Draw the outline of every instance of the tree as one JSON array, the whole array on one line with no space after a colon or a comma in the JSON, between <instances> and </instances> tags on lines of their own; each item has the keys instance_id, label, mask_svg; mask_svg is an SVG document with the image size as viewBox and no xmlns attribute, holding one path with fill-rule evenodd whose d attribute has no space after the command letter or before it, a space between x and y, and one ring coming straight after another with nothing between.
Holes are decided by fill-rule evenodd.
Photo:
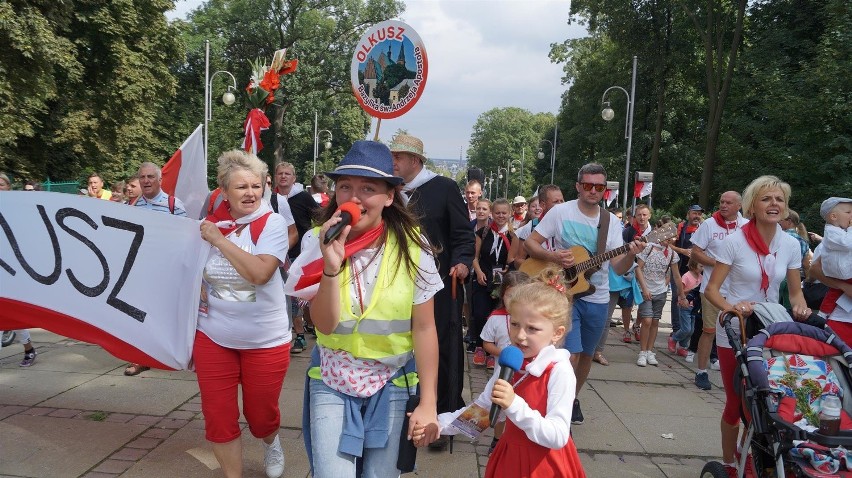
<instances>
[{"instance_id":1,"label":"tree","mask_svg":"<svg viewBox=\"0 0 852 478\"><path fill-rule=\"evenodd\" d=\"M371 25L398 16L404 6L394 0L261 0L212 0L190 16L186 39L196 44L203 38L221 38L221 48L216 51L225 59L222 66L234 74L239 82L247 83L250 75L248 61L257 58L270 60L275 50L287 48L287 58L298 58L300 63L296 73L281 77L282 88L274 106L266 110L273 126L261 136L263 143L272 146L261 151L261 157L271 164L283 160L293 162L306 180L313 169L313 120L315 111L319 112L320 129L330 129L334 138L332 149L322 153L320 165L329 166L334 158L342 157L353 141L362 138L369 128L370 119L359 107L351 92L349 69L353 49L361 34ZM215 142L214 135L221 134L225 138L215 144L234 145L241 134L242 121L228 115L229 126L219 132L211 132L211 144ZM220 152L211 145L210 157ZM203 79L203 69L195 73ZM245 110L239 110L240 115L245 118Z\"/></svg>"},{"instance_id":2,"label":"tree","mask_svg":"<svg viewBox=\"0 0 852 478\"><path fill-rule=\"evenodd\" d=\"M110 2L70 0L65 2L6 1L0 4L0 36L7 47L0 52L0 98L4 99L0 108L0 153L3 168L35 177L67 178L80 176L81 171L100 170L109 180L124 177L138 162L160 159L168 148L157 133L156 120L166 100L175 94L175 82L169 68L182 54L176 31L166 21L164 12L174 7L169 0Z\"/></svg>"},{"instance_id":3,"label":"tree","mask_svg":"<svg viewBox=\"0 0 852 478\"><path fill-rule=\"evenodd\" d=\"M530 195L535 189L535 184L545 184L549 182L550 164L548 157L546 177L537 166L533 168L533 159L542 138L548 131L552 131L555 119L551 113L539 113L535 114L520 108L511 107L507 108L495 108L481 114L474 125L469 148L467 152L469 165L497 175L498 168L509 168L511 190L519 189L522 195ZM517 165L524 164L523 175ZM511 165L515 165L516 172L511 174Z\"/></svg>"},{"instance_id":4,"label":"tree","mask_svg":"<svg viewBox=\"0 0 852 478\"><path fill-rule=\"evenodd\" d=\"M704 53L704 65L708 107L705 151L704 156L704 168L702 173L699 203L705 207L709 206L717 157L717 149L722 123L722 117L730 90L737 61L737 55L741 45L747 0L737 0L730 3L720 0L704 0L693 3L685 0L680 3L685 13L691 18L700 35Z\"/></svg>"}]
</instances>

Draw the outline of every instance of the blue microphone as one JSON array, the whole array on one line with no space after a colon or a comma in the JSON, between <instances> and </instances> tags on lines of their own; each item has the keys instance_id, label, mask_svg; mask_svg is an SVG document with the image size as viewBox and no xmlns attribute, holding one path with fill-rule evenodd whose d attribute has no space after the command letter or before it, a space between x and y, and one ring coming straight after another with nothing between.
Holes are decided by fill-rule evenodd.
<instances>
[{"instance_id":1,"label":"blue microphone","mask_svg":"<svg viewBox=\"0 0 852 478\"><path fill-rule=\"evenodd\" d=\"M523 365L523 353L519 348L510 345L502 350L497 363L501 366L499 378L508 382L511 378L513 374L521 369ZM496 425L497 416L500 410L500 406L496 404L492 404L489 416L489 421L492 428Z\"/></svg>"}]
</instances>

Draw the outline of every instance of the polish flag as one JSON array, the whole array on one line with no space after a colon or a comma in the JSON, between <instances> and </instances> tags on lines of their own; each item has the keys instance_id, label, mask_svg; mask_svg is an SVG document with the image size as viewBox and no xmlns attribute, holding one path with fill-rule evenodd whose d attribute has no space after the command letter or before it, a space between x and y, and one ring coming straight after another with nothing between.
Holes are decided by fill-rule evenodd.
<instances>
[{"instance_id":1,"label":"polish flag","mask_svg":"<svg viewBox=\"0 0 852 478\"><path fill-rule=\"evenodd\" d=\"M642 182L636 181L634 187L634 198L643 198L650 195L652 192L652 186L653 182Z\"/></svg>"},{"instance_id":2,"label":"polish flag","mask_svg":"<svg viewBox=\"0 0 852 478\"><path fill-rule=\"evenodd\" d=\"M163 191L180 199L183 203L188 217L199 218L209 192L207 181L207 164L204 152L202 125L199 125L174 154L162 169L162 181L161 186Z\"/></svg>"},{"instance_id":3,"label":"polish flag","mask_svg":"<svg viewBox=\"0 0 852 478\"><path fill-rule=\"evenodd\" d=\"M604 194L603 198L606 202L606 206L608 207L618 198L619 192L617 189L607 189Z\"/></svg>"}]
</instances>

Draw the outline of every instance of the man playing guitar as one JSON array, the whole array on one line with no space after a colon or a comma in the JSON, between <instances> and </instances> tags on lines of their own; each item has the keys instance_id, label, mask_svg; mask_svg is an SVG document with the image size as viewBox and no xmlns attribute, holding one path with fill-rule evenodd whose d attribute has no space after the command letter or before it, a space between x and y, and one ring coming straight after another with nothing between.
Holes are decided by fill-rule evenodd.
<instances>
[{"instance_id":1,"label":"man playing guitar","mask_svg":"<svg viewBox=\"0 0 852 478\"><path fill-rule=\"evenodd\" d=\"M597 250L598 229L600 222L601 204L606 186L606 171L600 164L588 163L579 170L576 186L578 199L554 206L542 220L523 245L530 257L555 263L564 268L574 266L575 258L569 247L578 245L583 246L593 255L605 252ZM595 288L595 293L573 300L572 315L572 326L563 346L570 351L577 381L576 391L577 395L587 379L596 347L605 326L609 320L607 316L609 297L608 273L609 261L601 263L600 270L591 275L589 281ZM635 260L635 256L645 247L639 239L630 244L628 253L612 259L613 271L620 275L626 273ZM621 222L609 212L609 217L605 251L624 246ZM575 398L572 416L572 424L582 424L584 419L580 407L579 400ZM557 250L549 251L542 247L542 243L554 238Z\"/></svg>"}]
</instances>

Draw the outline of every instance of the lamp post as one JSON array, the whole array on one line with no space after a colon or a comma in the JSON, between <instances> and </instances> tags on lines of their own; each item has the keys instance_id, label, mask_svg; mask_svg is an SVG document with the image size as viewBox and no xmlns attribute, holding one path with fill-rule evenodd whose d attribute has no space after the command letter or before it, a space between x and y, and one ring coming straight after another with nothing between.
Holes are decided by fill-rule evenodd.
<instances>
[{"instance_id":1,"label":"lamp post","mask_svg":"<svg viewBox=\"0 0 852 478\"><path fill-rule=\"evenodd\" d=\"M626 210L627 194L628 188L630 163L632 140L632 129L635 98L635 90L637 66L637 57L633 56L631 90L630 94L623 88L617 86L613 86L609 88L603 93L601 101L603 108L601 112L601 117L606 121L611 121L614 117L614 112L609 102L605 100L607 93L613 89L617 89L623 92L627 96L628 106L628 113L625 120L625 137L628 141L627 146L624 183L623 210Z\"/></svg>"},{"instance_id":2,"label":"lamp post","mask_svg":"<svg viewBox=\"0 0 852 478\"><path fill-rule=\"evenodd\" d=\"M210 47L209 40L205 40L205 103L204 126L203 137L204 135L204 149L205 161L208 161L209 122L212 120L212 99L213 81L216 76L220 74L225 74L231 77L232 83L223 95L222 100L225 105L230 106L235 102L236 98L232 90L236 91L236 81L234 77L230 72L223 70L217 71L211 75L209 72L209 59Z\"/></svg>"},{"instance_id":3,"label":"lamp post","mask_svg":"<svg viewBox=\"0 0 852 478\"><path fill-rule=\"evenodd\" d=\"M542 143L548 143L551 149L550 153L551 163L551 184L553 184L554 177L555 155L555 149L554 145L551 141L547 140L541 140L540 143L538 152L536 157L540 160L542 160L546 157L541 146Z\"/></svg>"},{"instance_id":4,"label":"lamp post","mask_svg":"<svg viewBox=\"0 0 852 478\"><path fill-rule=\"evenodd\" d=\"M488 194L487 196L489 200L493 200L493 191L494 177L494 173L491 171L489 171L488 180Z\"/></svg>"},{"instance_id":5,"label":"lamp post","mask_svg":"<svg viewBox=\"0 0 852 478\"><path fill-rule=\"evenodd\" d=\"M508 170L507 168L498 166L497 171L497 178L496 195L495 200L500 198L499 197L499 187L500 183L504 176L503 175L500 171L505 171L507 183L506 195L508 195Z\"/></svg>"},{"instance_id":6,"label":"lamp post","mask_svg":"<svg viewBox=\"0 0 852 478\"><path fill-rule=\"evenodd\" d=\"M318 130L318 114L315 110L314 133L313 163L313 174L316 175L316 164L319 152L319 138L320 134L324 133L328 133L328 139L324 142L324 146L325 150L331 149L331 142L333 138L332 133L328 130Z\"/></svg>"},{"instance_id":7,"label":"lamp post","mask_svg":"<svg viewBox=\"0 0 852 478\"><path fill-rule=\"evenodd\" d=\"M521 185L523 174L523 160L512 159L508 161L507 167L511 173L516 173L515 165L519 165L521 177L518 183L518 191L519 191L517 195L521 195L520 192L522 185ZM506 192L508 198L509 192L509 178L507 173ZM524 149L522 146L522 159L524 154Z\"/></svg>"}]
</instances>

